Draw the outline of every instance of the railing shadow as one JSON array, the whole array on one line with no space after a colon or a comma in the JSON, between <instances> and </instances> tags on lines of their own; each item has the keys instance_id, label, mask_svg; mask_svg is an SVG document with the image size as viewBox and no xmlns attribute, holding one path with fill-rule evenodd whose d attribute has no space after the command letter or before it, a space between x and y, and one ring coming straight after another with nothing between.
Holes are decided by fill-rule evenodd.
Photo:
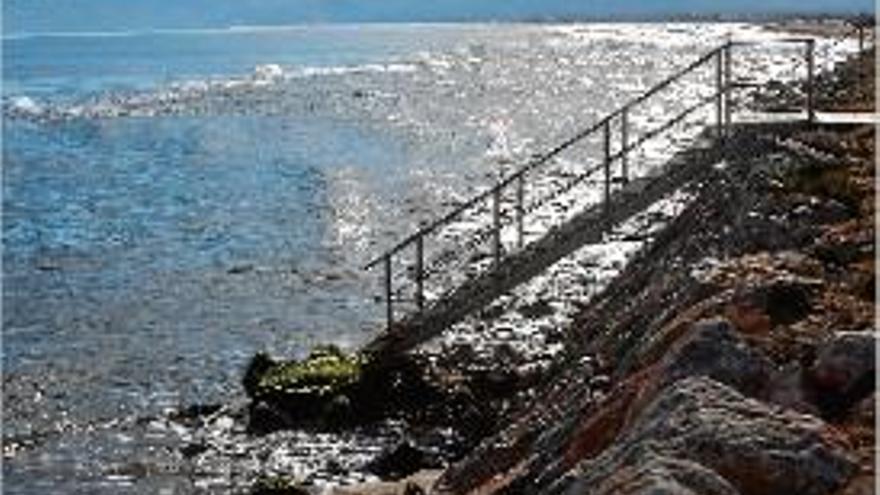
<instances>
[{"instance_id":1,"label":"railing shadow","mask_svg":"<svg viewBox=\"0 0 880 495\"><path fill-rule=\"evenodd\" d=\"M585 244L601 242L602 236L609 228L646 208L688 181L698 179L708 163L718 160L733 119L731 93L739 87L732 74L732 49L748 43L728 41L709 51L626 104L542 155L538 156L488 190L475 196L444 216L422 227L369 263L366 269L383 266L387 326L385 332L367 345L366 350L375 354L402 352L429 338L513 288L539 274L554 262ZM713 143L709 148L692 148L679 153L648 177L637 177L630 169L630 154L714 102L714 111L709 116L700 137ZM674 116L637 135L629 119L638 108L668 88L702 69L708 69L713 89L710 94L699 95ZM529 240L525 224L547 206L584 184L601 186L598 201L577 205L573 214L554 219L545 233ZM591 139L598 140L599 156L592 164L558 174L549 187L538 187L545 173L567 152ZM810 38L788 38L774 42L803 44L807 70L805 103L808 120L813 121L814 40ZM469 215L477 217L476 228L454 237L443 231ZM431 298L426 297L426 281L451 274L453 281ZM427 259L426 239L443 240L452 237L452 245L436 251L432 259ZM413 309L395 320L395 305L410 302ZM513 239L503 243L502 234L513 231ZM395 277L395 266L401 276Z\"/></svg>"}]
</instances>

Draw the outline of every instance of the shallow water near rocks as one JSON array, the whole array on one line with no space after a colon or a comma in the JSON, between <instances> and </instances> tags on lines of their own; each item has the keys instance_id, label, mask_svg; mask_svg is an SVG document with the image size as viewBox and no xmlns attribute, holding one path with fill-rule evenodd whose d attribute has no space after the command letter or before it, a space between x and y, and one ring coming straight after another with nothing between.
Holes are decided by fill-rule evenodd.
<instances>
[{"instance_id":1,"label":"shallow water near rocks","mask_svg":"<svg viewBox=\"0 0 880 495\"><path fill-rule=\"evenodd\" d=\"M9 493L192 493L248 485L256 472L291 471L317 485L348 480L334 471L353 472L401 433L393 427L342 436L315 436L293 431L259 441L242 437L233 415L219 415L198 429L170 420L167 412L190 404L226 402L240 396L239 379L247 359L258 349L280 356L298 356L320 341L353 348L374 334L383 316L376 274L363 271L362 264L414 228L484 188L532 154L546 150L714 46L726 36L771 36L750 25L385 25L141 33L114 36L110 51L106 35L4 38L3 237L4 490ZM632 121L643 129L682 105L677 96L711 89L712 71L705 72ZM640 153L644 168L668 155L669 143L654 143ZM762 69L793 53L751 53L744 61ZM822 61L838 58L853 46L819 44ZM597 269L582 277L610 277L605 261L620 253L598 253ZM573 209L594 196L585 194L560 203L559 209ZM544 345L528 328L521 343L525 348ZM577 155L559 164L559 173L581 166ZM553 294L571 292L552 280ZM462 225L447 234L453 238L469 228Z\"/></svg>"}]
</instances>

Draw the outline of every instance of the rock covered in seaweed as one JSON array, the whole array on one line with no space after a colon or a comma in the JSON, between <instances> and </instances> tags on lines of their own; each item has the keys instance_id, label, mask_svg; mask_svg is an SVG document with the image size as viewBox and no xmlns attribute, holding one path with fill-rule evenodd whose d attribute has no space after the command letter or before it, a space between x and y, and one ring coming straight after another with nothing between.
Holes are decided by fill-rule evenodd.
<instances>
[{"instance_id":1,"label":"rock covered in seaweed","mask_svg":"<svg viewBox=\"0 0 880 495\"><path fill-rule=\"evenodd\" d=\"M490 387L477 380L454 387L445 387L442 377L432 376L425 363L412 356L400 356L392 360L373 358L361 353L345 353L332 345L315 348L306 359L277 362L261 354L255 355L246 371L243 384L251 400L249 430L255 433L265 433L286 428L307 426L327 429L368 424L386 418L407 419L414 423L432 425L452 425L466 418L473 424L484 424L481 411L489 409L480 404L478 392L485 388L491 394Z\"/></svg>"},{"instance_id":2,"label":"rock covered in seaweed","mask_svg":"<svg viewBox=\"0 0 880 495\"><path fill-rule=\"evenodd\" d=\"M245 373L243 384L252 402L250 408L249 429L256 433L264 433L304 423L316 423L330 426L350 421L352 398L361 382L366 359L361 354L347 354L333 346L322 346L314 349L307 358L297 361L276 362L264 354L255 355Z\"/></svg>"},{"instance_id":3,"label":"rock covered in seaweed","mask_svg":"<svg viewBox=\"0 0 880 495\"><path fill-rule=\"evenodd\" d=\"M360 354L346 354L336 347L330 346L322 346L314 349L307 358L301 361L291 361L275 364L267 368L258 379L252 395L256 398L278 395L288 397L306 396L319 398L336 396L345 393L347 388L357 383L360 378L365 360Z\"/></svg>"},{"instance_id":4,"label":"rock covered in seaweed","mask_svg":"<svg viewBox=\"0 0 880 495\"><path fill-rule=\"evenodd\" d=\"M295 479L275 476L276 477L261 477L257 479L250 491L250 495L308 495L311 493L299 485Z\"/></svg>"}]
</instances>

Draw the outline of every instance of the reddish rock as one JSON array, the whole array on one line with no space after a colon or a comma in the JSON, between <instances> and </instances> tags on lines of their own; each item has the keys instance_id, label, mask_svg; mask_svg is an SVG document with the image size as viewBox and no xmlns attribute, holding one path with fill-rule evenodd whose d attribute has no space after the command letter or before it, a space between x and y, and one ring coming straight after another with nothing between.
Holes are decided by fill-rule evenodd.
<instances>
[{"instance_id":1,"label":"reddish rock","mask_svg":"<svg viewBox=\"0 0 880 495\"><path fill-rule=\"evenodd\" d=\"M656 400L643 410L620 438L598 456L580 463L570 474L555 485L551 493L579 494L584 493L612 493L597 490L627 470L644 470L654 455L690 461L714 472L741 493L753 495L767 495L789 493L803 495L828 495L843 487L857 469L853 461L828 433L827 427L821 420L778 408L744 396L734 389L704 377L694 377L677 381L659 394ZM687 478L686 474L673 470L664 474L662 479L671 484ZM646 493L636 490L621 490L613 493ZM695 493L700 493L695 486L685 486Z\"/></svg>"},{"instance_id":2,"label":"reddish rock","mask_svg":"<svg viewBox=\"0 0 880 495\"><path fill-rule=\"evenodd\" d=\"M576 464L579 460L592 457L601 452L613 442L624 425L633 402L636 398L646 387L654 371L650 368L632 376L617 386L607 400L592 414L585 421L576 431L563 457L563 468L567 469Z\"/></svg>"},{"instance_id":3,"label":"reddish rock","mask_svg":"<svg viewBox=\"0 0 880 495\"><path fill-rule=\"evenodd\" d=\"M596 409L579 428L565 454L566 464L571 465L578 460L592 457L603 450L614 441L618 433L641 408L655 398L658 391L677 380L692 376L706 376L733 387L745 394L753 396L761 395L771 371L771 365L765 357L748 346L738 335L730 323L723 319L702 320L692 325L689 331L670 347L664 358L656 364L630 376L611 391L609 398Z\"/></svg>"},{"instance_id":4,"label":"reddish rock","mask_svg":"<svg viewBox=\"0 0 880 495\"><path fill-rule=\"evenodd\" d=\"M741 332L751 335L764 335L768 333L772 327L772 322L770 317L764 310L751 304L745 304L739 305L731 304L724 310L724 316L732 322Z\"/></svg>"}]
</instances>

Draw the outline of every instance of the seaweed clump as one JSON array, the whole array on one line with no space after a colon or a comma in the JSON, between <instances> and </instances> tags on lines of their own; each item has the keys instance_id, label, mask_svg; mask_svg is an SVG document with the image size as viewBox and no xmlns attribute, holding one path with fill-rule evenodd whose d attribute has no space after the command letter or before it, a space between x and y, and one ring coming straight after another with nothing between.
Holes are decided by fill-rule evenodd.
<instances>
[{"instance_id":1,"label":"seaweed clump","mask_svg":"<svg viewBox=\"0 0 880 495\"><path fill-rule=\"evenodd\" d=\"M302 488L295 479L283 476L274 476L270 477L262 476L257 479L252 488L250 494L253 495L308 495L309 493L306 489Z\"/></svg>"},{"instance_id":2,"label":"seaweed clump","mask_svg":"<svg viewBox=\"0 0 880 495\"><path fill-rule=\"evenodd\" d=\"M336 429L359 425L386 418L402 418L413 415L424 416L435 406L445 406L444 393L427 375L424 364L409 356L393 360L381 360L362 353L347 353L334 346L321 346L315 348L306 359L278 362L263 353L256 354L248 366L243 379L243 385L251 401L249 408L249 427L252 433L264 433L292 427L314 427L320 429ZM443 416L445 411L434 411Z\"/></svg>"},{"instance_id":3,"label":"seaweed clump","mask_svg":"<svg viewBox=\"0 0 880 495\"><path fill-rule=\"evenodd\" d=\"M259 353L253 357L244 375L243 385L251 400L249 420L249 429L256 433L265 433L289 427L311 425L331 428L350 423L354 416L351 405L353 397L358 395L367 359L363 355L356 353L347 354L335 346L321 346L314 349L306 359L281 362L275 361L265 354Z\"/></svg>"},{"instance_id":4,"label":"seaweed clump","mask_svg":"<svg viewBox=\"0 0 880 495\"><path fill-rule=\"evenodd\" d=\"M324 397L338 395L359 381L366 361L361 354L346 354L334 346L322 346L314 349L305 360L285 362L269 367L262 375L256 385L253 396L258 397L276 394L291 395L306 395L316 397Z\"/></svg>"}]
</instances>

